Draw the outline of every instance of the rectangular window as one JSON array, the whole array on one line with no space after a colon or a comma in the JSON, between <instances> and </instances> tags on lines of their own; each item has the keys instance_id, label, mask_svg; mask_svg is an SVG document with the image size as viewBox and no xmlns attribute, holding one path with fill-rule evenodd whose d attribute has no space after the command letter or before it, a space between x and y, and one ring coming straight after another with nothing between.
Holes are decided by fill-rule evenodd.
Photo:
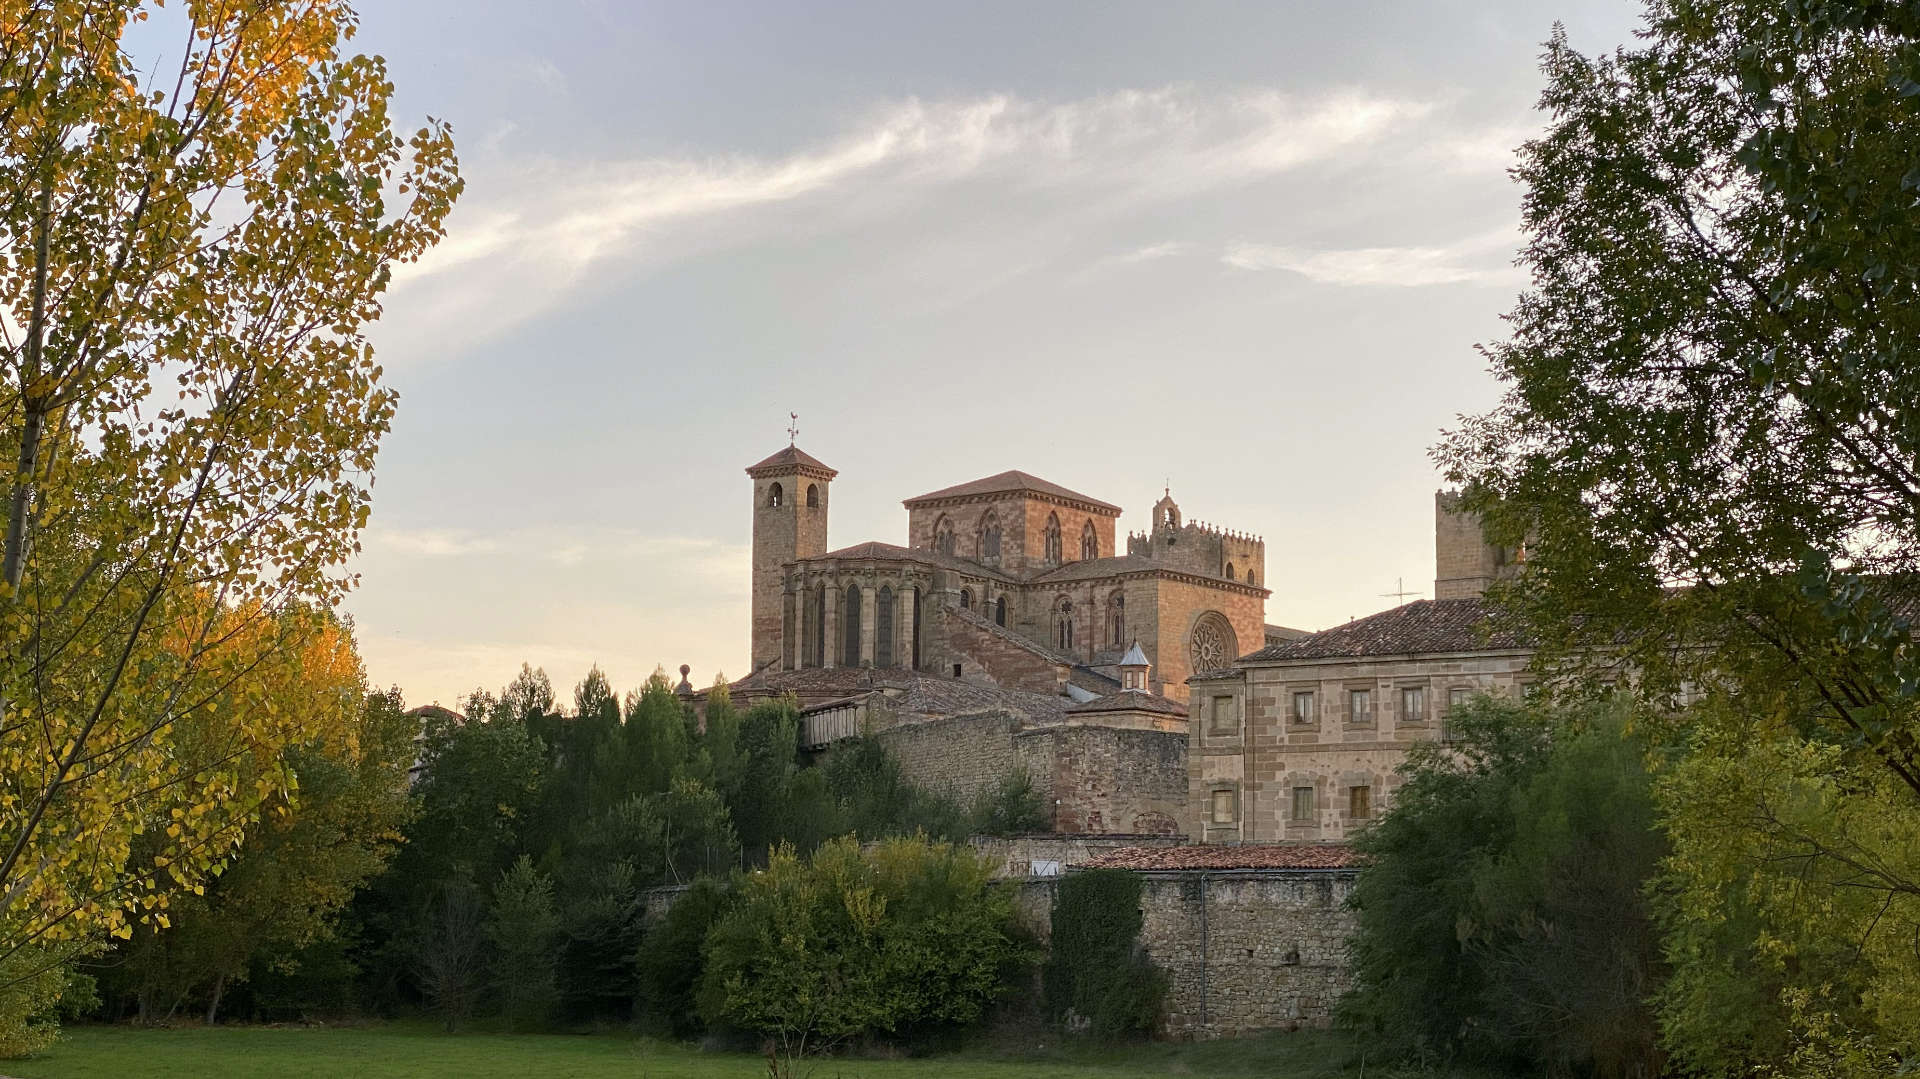
<instances>
[{"instance_id":1,"label":"rectangular window","mask_svg":"<svg viewBox=\"0 0 1920 1079\"><path fill-rule=\"evenodd\" d=\"M1233 824L1236 819L1235 792L1230 789L1219 789L1211 793L1211 819L1213 824Z\"/></svg>"},{"instance_id":2,"label":"rectangular window","mask_svg":"<svg viewBox=\"0 0 1920 1079\"><path fill-rule=\"evenodd\" d=\"M1371 787L1362 785L1349 787L1349 818L1355 820L1363 820L1370 818L1370 801Z\"/></svg>"},{"instance_id":3,"label":"rectangular window","mask_svg":"<svg viewBox=\"0 0 1920 1079\"><path fill-rule=\"evenodd\" d=\"M1292 719L1295 724L1310 724L1314 722L1314 694L1310 691L1293 692L1292 699Z\"/></svg>"},{"instance_id":4,"label":"rectangular window","mask_svg":"<svg viewBox=\"0 0 1920 1079\"><path fill-rule=\"evenodd\" d=\"M1234 719L1234 698L1230 696L1213 696L1211 702L1209 733L1217 735L1229 735L1235 733L1236 725Z\"/></svg>"},{"instance_id":5,"label":"rectangular window","mask_svg":"<svg viewBox=\"0 0 1920 1079\"><path fill-rule=\"evenodd\" d=\"M1298 822L1309 822L1315 820L1315 809L1314 788L1310 786L1301 786L1292 788L1292 820Z\"/></svg>"},{"instance_id":6,"label":"rectangular window","mask_svg":"<svg viewBox=\"0 0 1920 1079\"><path fill-rule=\"evenodd\" d=\"M1454 687L1449 690L1448 705L1449 712L1457 710L1467 703L1473 693L1472 689L1464 687Z\"/></svg>"},{"instance_id":7,"label":"rectangular window","mask_svg":"<svg viewBox=\"0 0 1920 1079\"><path fill-rule=\"evenodd\" d=\"M1402 687L1400 694L1400 722L1412 724L1421 724L1426 722L1426 696L1425 687Z\"/></svg>"},{"instance_id":8,"label":"rectangular window","mask_svg":"<svg viewBox=\"0 0 1920 1079\"><path fill-rule=\"evenodd\" d=\"M1354 689L1349 691L1349 722L1357 724L1372 722L1371 689Z\"/></svg>"}]
</instances>

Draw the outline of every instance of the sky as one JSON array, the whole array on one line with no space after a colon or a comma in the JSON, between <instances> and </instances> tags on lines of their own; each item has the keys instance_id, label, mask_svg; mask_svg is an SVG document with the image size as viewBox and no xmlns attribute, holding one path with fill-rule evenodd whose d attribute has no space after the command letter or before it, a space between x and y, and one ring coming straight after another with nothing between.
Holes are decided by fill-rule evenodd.
<instances>
[{"instance_id":1,"label":"sky","mask_svg":"<svg viewBox=\"0 0 1920 1079\"><path fill-rule=\"evenodd\" d=\"M355 48L387 58L401 124L436 116L453 124L467 186L438 250L399 273L373 337L401 406L381 452L357 590L347 602L371 680L422 705L505 684L525 662L547 670L562 698L594 663L621 689L685 662L698 685L747 673L751 484L742 469L783 446L795 411L801 448L835 468L830 543L905 542L905 497L1016 467L1125 508L1121 529L1141 529L1166 485L1188 516L1266 538L1267 621L1318 630L1432 590L1433 444L1460 416L1488 409L1500 393L1475 345L1495 340L1523 279L1514 268L1521 192L1507 174L1514 148L1540 128L1538 54L1557 21L1585 52L1631 43L1638 7L1595 0L1416 0L1404 3L631 3L614 0L407 0L364 5Z\"/></svg>"}]
</instances>

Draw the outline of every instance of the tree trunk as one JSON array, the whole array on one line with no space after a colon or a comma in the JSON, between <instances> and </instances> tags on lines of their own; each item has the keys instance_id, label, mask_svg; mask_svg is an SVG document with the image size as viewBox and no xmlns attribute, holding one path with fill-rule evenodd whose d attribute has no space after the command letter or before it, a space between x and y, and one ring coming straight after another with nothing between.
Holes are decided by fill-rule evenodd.
<instances>
[{"instance_id":1,"label":"tree trunk","mask_svg":"<svg viewBox=\"0 0 1920 1079\"><path fill-rule=\"evenodd\" d=\"M205 1021L208 1026L215 1025L216 1021L218 1008L221 1001L224 984L227 974L223 971L217 976L207 1011Z\"/></svg>"}]
</instances>

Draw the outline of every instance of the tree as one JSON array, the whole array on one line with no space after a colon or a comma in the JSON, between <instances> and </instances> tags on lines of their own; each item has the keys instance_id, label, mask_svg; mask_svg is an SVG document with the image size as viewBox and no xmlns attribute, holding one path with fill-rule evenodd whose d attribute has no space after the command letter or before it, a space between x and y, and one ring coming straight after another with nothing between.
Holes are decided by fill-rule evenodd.
<instances>
[{"instance_id":1,"label":"tree","mask_svg":"<svg viewBox=\"0 0 1920 1079\"><path fill-rule=\"evenodd\" d=\"M710 931L700 997L703 1017L761 1033L773 1040L785 1071L807 1053L859 1035L909 1035L934 1028L963 1026L978 1020L1012 971L1033 958L1013 931L1010 894L991 883L991 865L968 850L920 838L887 840L866 851L850 837L825 843L805 862L786 844L775 849L765 870L742 878L735 902Z\"/></svg>"},{"instance_id":2,"label":"tree","mask_svg":"<svg viewBox=\"0 0 1920 1079\"><path fill-rule=\"evenodd\" d=\"M7 985L34 983L34 954L51 962L104 934L129 935L135 918L164 919L166 897L205 883L263 808L291 789L292 772L271 765L280 747L322 736L315 713L285 714L248 682L284 643L276 613L300 603L326 608L351 584L341 570L367 517L374 452L395 408L364 335L397 262L412 261L434 243L460 186L448 129L434 122L404 141L391 132L384 64L340 51L356 20L341 2L193 5L175 71L141 71L120 44L127 27L152 13L142 0L14 4L0 33L0 292L0 446L6 454L0 565L0 965Z\"/></svg>"},{"instance_id":3,"label":"tree","mask_svg":"<svg viewBox=\"0 0 1920 1079\"><path fill-rule=\"evenodd\" d=\"M639 993L635 1011L649 1030L678 1037L691 1037L705 1029L698 1010L697 991L704 972L704 945L711 927L727 910L732 898L723 881L701 877L688 886L644 937L636 957Z\"/></svg>"},{"instance_id":4,"label":"tree","mask_svg":"<svg viewBox=\"0 0 1920 1079\"><path fill-rule=\"evenodd\" d=\"M1501 541L1526 544L1526 570L1503 596L1543 644L1541 659L1607 678L1631 668L1648 696L1676 705L1706 698L1680 715L1673 737L1756 770L1780 764L1804 786L1794 797L1765 772L1716 779L1780 805L1818 792L1826 813L1742 813L1731 832L1695 816L1697 802L1668 800L1683 848L1672 883L1697 905L1675 917L1721 927L1708 937L1684 933L1677 982L1731 993L1713 1006L1689 994L1688 1042L1699 1047L1701 1015L1724 1015L1729 1046L1749 1034L1735 980L1690 975L1688 965L1740 962L1706 944L1741 925L1757 933L1736 954L1786 951L1785 972L1831 969L1817 954L1844 939L1857 954L1852 976L1834 984L1788 973L1775 989L1790 1035L1832 1043L1838 1060L1852 1059L1862 1037L1889 1053L1920 1053L1920 954L1879 941L1911 941L1920 926L1920 857L1906 840L1920 815L1920 652L1911 647L1920 554L1920 427L1909 407L1920 373L1913 349L1920 322L1920 219L1913 213L1913 148L1920 131L1920 17L1908 6L1829 1L1665 0L1648 4L1649 33L1639 47L1605 58L1579 56L1557 34L1544 57L1550 129L1520 154L1530 287L1510 315L1511 336L1486 351L1508 391L1501 406L1452 432L1438 456ZM1865 914L1822 925L1837 938L1768 937L1764 924L1712 901L1705 892L1711 880L1744 881L1817 910L1870 894Z\"/></svg>"},{"instance_id":5,"label":"tree","mask_svg":"<svg viewBox=\"0 0 1920 1079\"><path fill-rule=\"evenodd\" d=\"M1044 995L1049 1018L1072 1029L1084 1023L1086 1029L1100 1038L1111 1039L1150 1034L1158 1027L1166 977L1148 959L1138 940L1143 921L1140 876L1123 868L1080 871L1059 881L1051 914L1050 950L1044 969Z\"/></svg>"},{"instance_id":6,"label":"tree","mask_svg":"<svg viewBox=\"0 0 1920 1079\"><path fill-rule=\"evenodd\" d=\"M523 855L502 875L494 890L492 911L484 930L491 949L492 985L509 1030L536 1028L547 1020L557 999L556 954L561 926L553 904L552 881L535 869L530 859Z\"/></svg>"},{"instance_id":7,"label":"tree","mask_svg":"<svg viewBox=\"0 0 1920 1079\"><path fill-rule=\"evenodd\" d=\"M172 928L139 934L103 965L102 977L136 995L143 1018L169 1014L191 997L204 1000L206 1022L216 1022L228 984L246 979L258 960L290 970L291 956L332 934L336 915L391 858L412 808L406 787L417 728L396 691L365 694L356 658L349 666L329 665L343 685L305 685L302 698L285 701L287 709L322 707L344 693L357 700L358 718L346 727L341 741L290 748L284 758L300 782L300 798L286 812L269 814L249 829L233 864L198 897L170 904ZM351 641L342 635L338 647L350 649Z\"/></svg>"},{"instance_id":8,"label":"tree","mask_svg":"<svg viewBox=\"0 0 1920 1079\"><path fill-rule=\"evenodd\" d=\"M431 899L423 930L413 944L414 975L429 1006L441 1016L445 1029L450 1033L473 1014L484 987L487 971L482 903L478 891L469 881L456 879L445 882Z\"/></svg>"},{"instance_id":9,"label":"tree","mask_svg":"<svg viewBox=\"0 0 1920 1079\"><path fill-rule=\"evenodd\" d=\"M1381 1050L1430 1065L1463 1058L1510 1064L1533 1073L1605 1076L1655 1075L1661 1067L1649 998L1660 987L1660 945L1646 891L1666 848L1654 825L1654 804L1642 744L1625 736L1625 704L1608 700L1562 710L1481 697L1449 716L1450 743L1421 745L1409 754L1392 808L1357 841L1370 860L1351 894L1358 927L1350 945L1355 987L1339 1004L1338 1019Z\"/></svg>"}]
</instances>

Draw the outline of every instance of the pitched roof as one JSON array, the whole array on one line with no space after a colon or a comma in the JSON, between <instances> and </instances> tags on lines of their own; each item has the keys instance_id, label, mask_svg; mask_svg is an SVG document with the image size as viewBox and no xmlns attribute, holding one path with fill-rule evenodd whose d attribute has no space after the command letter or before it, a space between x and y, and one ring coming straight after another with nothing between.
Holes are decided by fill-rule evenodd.
<instances>
[{"instance_id":1,"label":"pitched roof","mask_svg":"<svg viewBox=\"0 0 1920 1079\"><path fill-rule=\"evenodd\" d=\"M1269 844L1265 845L1194 845L1156 848L1128 847L1106 853L1080 864L1080 868L1119 868L1149 871L1275 869L1296 870L1357 868L1365 862L1353 848L1340 844Z\"/></svg>"},{"instance_id":2,"label":"pitched roof","mask_svg":"<svg viewBox=\"0 0 1920 1079\"><path fill-rule=\"evenodd\" d=\"M1289 641L1298 640L1312 635L1312 631L1298 629L1269 623L1264 625L1264 636L1271 641Z\"/></svg>"},{"instance_id":3,"label":"pitched roof","mask_svg":"<svg viewBox=\"0 0 1920 1079\"><path fill-rule=\"evenodd\" d=\"M1179 702L1154 694L1137 690L1120 690L1087 702L1069 706L1066 710L1069 714L1100 713L1135 711L1178 716L1188 716L1188 708Z\"/></svg>"},{"instance_id":4,"label":"pitched roof","mask_svg":"<svg viewBox=\"0 0 1920 1079\"><path fill-rule=\"evenodd\" d=\"M1419 600L1295 640L1278 642L1241 658L1241 664L1285 660L1524 649L1532 646L1523 636L1495 621L1496 610L1481 597L1438 600Z\"/></svg>"},{"instance_id":5,"label":"pitched roof","mask_svg":"<svg viewBox=\"0 0 1920 1079\"><path fill-rule=\"evenodd\" d=\"M910 507L929 502L977 495L1024 492L1081 503L1118 515L1121 511L1120 507L1068 489L1022 471L1011 470L994 475L941 489L905 500L903 505Z\"/></svg>"},{"instance_id":6,"label":"pitched roof","mask_svg":"<svg viewBox=\"0 0 1920 1079\"><path fill-rule=\"evenodd\" d=\"M1144 666L1149 665L1149 661L1136 638L1126 653L1118 662L1118 666Z\"/></svg>"},{"instance_id":7,"label":"pitched roof","mask_svg":"<svg viewBox=\"0 0 1920 1079\"><path fill-rule=\"evenodd\" d=\"M811 472L824 475L828 480L837 475L836 471L795 446L791 445L745 469L749 475L758 475L764 472L781 471Z\"/></svg>"},{"instance_id":8,"label":"pitched roof","mask_svg":"<svg viewBox=\"0 0 1920 1079\"><path fill-rule=\"evenodd\" d=\"M1012 583L1015 578L995 568L985 566L967 559L924 548L910 548L877 541L868 541L832 551L800 561L827 559L856 559L912 562L949 568L971 575Z\"/></svg>"}]
</instances>

